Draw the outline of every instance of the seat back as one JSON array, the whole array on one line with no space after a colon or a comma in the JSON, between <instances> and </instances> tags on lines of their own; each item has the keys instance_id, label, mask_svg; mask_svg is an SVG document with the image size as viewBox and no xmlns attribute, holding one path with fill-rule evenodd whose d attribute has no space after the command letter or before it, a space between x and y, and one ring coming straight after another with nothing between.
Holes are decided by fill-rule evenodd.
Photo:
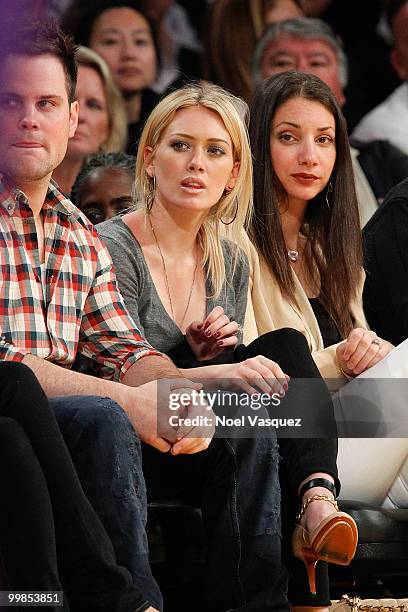
<instances>
[{"instance_id":1,"label":"seat back","mask_svg":"<svg viewBox=\"0 0 408 612\"><path fill-rule=\"evenodd\" d=\"M389 508L408 508L408 457L403 463L398 472L396 477L391 486L388 492L382 507ZM408 446L408 440L406 440L407 448Z\"/></svg>"},{"instance_id":2,"label":"seat back","mask_svg":"<svg viewBox=\"0 0 408 612\"><path fill-rule=\"evenodd\" d=\"M360 501L381 506L388 497L395 500L394 504L388 507L408 507L408 440L404 438L339 438L338 464L339 476L342 486L340 494L340 499Z\"/></svg>"}]
</instances>

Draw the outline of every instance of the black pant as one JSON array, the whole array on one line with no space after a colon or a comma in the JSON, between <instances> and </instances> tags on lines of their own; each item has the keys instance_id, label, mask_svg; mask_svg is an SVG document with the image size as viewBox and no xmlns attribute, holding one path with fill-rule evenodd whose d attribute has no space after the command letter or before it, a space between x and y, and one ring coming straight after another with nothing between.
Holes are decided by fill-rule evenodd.
<instances>
[{"instance_id":1,"label":"black pant","mask_svg":"<svg viewBox=\"0 0 408 612\"><path fill-rule=\"evenodd\" d=\"M330 605L328 572L326 563L318 562L316 576L317 595L311 598L310 594L306 570L302 562L293 555L291 548L291 537L298 508L297 491L300 483L308 476L316 472L323 472L333 476L338 492L340 487L336 463L337 453L337 441L334 414L329 392L310 353L305 337L296 330L285 328L265 334L254 341L249 346L239 345L232 354L219 356L211 363L222 363L225 357L230 361L240 362L255 356L262 355L278 363L284 372L293 379L282 405L286 402L296 406L307 415L308 411L312 409L316 422L317 437L299 438L283 437L279 439L279 448L281 457L280 466L282 531L282 556L289 573L289 599L292 605ZM175 364L181 367L198 367L211 362L197 362L193 358L188 366L184 360ZM180 346L170 356L175 359L183 354ZM313 384L304 383L299 385L300 379L312 380Z\"/></svg>"},{"instance_id":2,"label":"black pant","mask_svg":"<svg viewBox=\"0 0 408 612\"><path fill-rule=\"evenodd\" d=\"M284 372L294 379L320 379L321 385L313 389L313 393L318 393L321 408L326 413L316 415L322 424L322 438L279 438L279 445L281 457L280 468L282 527L282 555L289 574L289 599L292 605L319 606L330 605L328 570L327 563L319 562L316 569L316 580L317 594L311 598L305 565L293 555L291 548L291 537L298 508L297 491L300 483L309 475L316 472L324 472L334 477L338 493L340 488L336 461L337 457L337 437L326 437L335 433L335 421L331 400L325 384L311 355L305 338L301 333L291 329L283 329L263 335L247 347L241 346L235 351L237 362L258 355L263 355L278 363ZM303 397L299 397L299 406L309 409ZM302 384L296 391L302 393Z\"/></svg>"},{"instance_id":3,"label":"black pant","mask_svg":"<svg viewBox=\"0 0 408 612\"><path fill-rule=\"evenodd\" d=\"M53 414L43 391L31 370L22 364L3 361L0 365L0 471L1 494L0 513L0 547L7 573L10 590L34 590L65 591L64 607L51 608L57 610L113 612L128 612L147 609L148 604L133 584L129 573L117 564L111 543L101 523L84 494Z\"/></svg>"}]
</instances>

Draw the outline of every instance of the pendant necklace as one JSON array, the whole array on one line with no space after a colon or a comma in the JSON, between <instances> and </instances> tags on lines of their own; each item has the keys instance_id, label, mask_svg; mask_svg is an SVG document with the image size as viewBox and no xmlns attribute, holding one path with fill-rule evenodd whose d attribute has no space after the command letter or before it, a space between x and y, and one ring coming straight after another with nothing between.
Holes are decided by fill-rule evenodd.
<instances>
[{"instance_id":1,"label":"pendant necklace","mask_svg":"<svg viewBox=\"0 0 408 612\"><path fill-rule=\"evenodd\" d=\"M181 329L185 319L188 309L190 305L192 294L195 283L196 275L198 264L198 258L196 252L196 260L192 283L190 289L189 293L186 307L182 318L180 324L176 322L170 290L165 260L159 243L154 229L152 223L150 215L148 215L149 219L150 227L155 240L156 245L160 255L162 261L164 277L166 288L167 293L170 305L171 314L173 320L176 324Z\"/></svg>"},{"instance_id":2,"label":"pendant necklace","mask_svg":"<svg viewBox=\"0 0 408 612\"><path fill-rule=\"evenodd\" d=\"M296 262L298 261L299 255L299 251L295 250L288 250L287 253L288 256L291 261Z\"/></svg>"}]
</instances>

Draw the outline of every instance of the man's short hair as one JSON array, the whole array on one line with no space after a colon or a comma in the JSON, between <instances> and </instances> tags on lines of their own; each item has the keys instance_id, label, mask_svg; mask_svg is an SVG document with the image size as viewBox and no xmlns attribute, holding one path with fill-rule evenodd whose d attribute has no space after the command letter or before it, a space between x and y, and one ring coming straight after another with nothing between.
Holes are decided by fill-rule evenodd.
<instances>
[{"instance_id":1,"label":"man's short hair","mask_svg":"<svg viewBox=\"0 0 408 612\"><path fill-rule=\"evenodd\" d=\"M65 34L60 28L57 22L51 19L35 20L16 25L16 22L9 22L2 34L0 45L0 65L5 63L6 59L11 55L34 57L44 55L50 55L60 60L66 76L68 99L71 103L75 98L77 76L76 47L71 37Z\"/></svg>"},{"instance_id":2,"label":"man's short hair","mask_svg":"<svg viewBox=\"0 0 408 612\"><path fill-rule=\"evenodd\" d=\"M348 65L346 56L343 49L343 45L341 40L327 23L320 19L303 17L300 17L276 22L269 25L258 42L254 54L252 64L252 71L253 77L256 83L262 81L261 71L262 59L265 52L271 43L275 42L284 34L290 35L302 39L318 39L327 42L333 50L337 58L340 84L345 89L348 79Z\"/></svg>"}]
</instances>

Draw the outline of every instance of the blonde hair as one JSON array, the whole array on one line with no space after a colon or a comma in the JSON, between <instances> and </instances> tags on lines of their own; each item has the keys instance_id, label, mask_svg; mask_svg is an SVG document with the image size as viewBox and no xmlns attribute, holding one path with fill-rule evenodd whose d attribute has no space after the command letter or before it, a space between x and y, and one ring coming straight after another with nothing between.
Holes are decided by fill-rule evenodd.
<instances>
[{"instance_id":1,"label":"blonde hair","mask_svg":"<svg viewBox=\"0 0 408 612\"><path fill-rule=\"evenodd\" d=\"M109 121L109 133L107 139L101 146L101 152L115 152L124 151L127 138L127 116L122 96L116 85L114 84L109 67L106 63L95 51L83 46L79 46L76 55L76 59L79 67L84 66L92 68L99 74L102 80L105 92L107 103L107 109Z\"/></svg>"},{"instance_id":2,"label":"blonde hair","mask_svg":"<svg viewBox=\"0 0 408 612\"><path fill-rule=\"evenodd\" d=\"M223 122L232 142L234 162L240 162L239 172L233 189L223 194L220 199L210 210L199 231L198 239L203 251L203 265L212 284L214 296L219 297L225 278L225 264L220 240L221 232L221 219L226 223L233 221L228 227L228 237L237 244L242 236L242 230L250 220L252 209L252 162L248 135L245 120L249 109L245 102L218 86L204 81L186 86L167 95L154 109L148 118L140 138L136 162L136 190L139 200L139 206L149 207L154 198L154 181L147 172L144 157L145 147L151 147L153 159L165 129L169 126L178 110L194 106L201 106L216 112Z\"/></svg>"}]
</instances>

